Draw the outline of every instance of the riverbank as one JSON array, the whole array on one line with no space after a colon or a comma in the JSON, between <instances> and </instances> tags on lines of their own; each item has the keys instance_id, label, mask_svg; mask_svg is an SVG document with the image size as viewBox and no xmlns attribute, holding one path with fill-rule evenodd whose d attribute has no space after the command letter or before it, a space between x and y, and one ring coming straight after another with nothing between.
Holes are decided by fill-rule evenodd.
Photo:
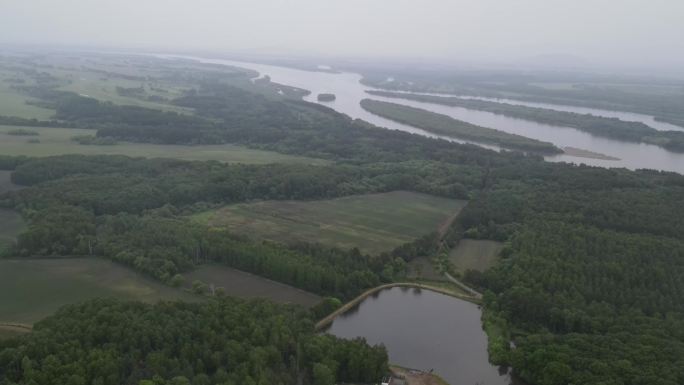
<instances>
[{"instance_id":1,"label":"riverbank","mask_svg":"<svg viewBox=\"0 0 684 385\"><path fill-rule=\"evenodd\" d=\"M562 153L563 151L549 142L545 142L523 136L473 124L431 111L410 106L369 99L364 99L360 102L362 108L371 113L390 120L403 124L419 128L428 132L464 140L468 140L500 146L508 149L550 155Z\"/></svg>"},{"instance_id":2,"label":"riverbank","mask_svg":"<svg viewBox=\"0 0 684 385\"><path fill-rule=\"evenodd\" d=\"M352 300L346 303L336 310L315 324L315 330L320 331L333 322L337 317L346 312L369 297L383 290L398 287L403 287L423 289L454 297L463 300L477 304L481 303L479 298L460 293L450 288L416 282L400 282L381 285L366 291Z\"/></svg>"}]
</instances>

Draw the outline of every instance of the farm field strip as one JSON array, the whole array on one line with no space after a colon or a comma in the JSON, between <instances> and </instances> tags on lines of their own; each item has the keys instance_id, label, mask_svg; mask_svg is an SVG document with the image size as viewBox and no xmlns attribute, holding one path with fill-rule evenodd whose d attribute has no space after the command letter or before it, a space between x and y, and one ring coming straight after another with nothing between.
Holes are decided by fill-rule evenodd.
<instances>
[{"instance_id":1,"label":"farm field strip","mask_svg":"<svg viewBox=\"0 0 684 385\"><path fill-rule=\"evenodd\" d=\"M306 306L312 306L318 303L322 299L318 295L258 276L237 270L229 267L216 264L209 264L200 266L192 272L185 274L186 281L189 288L193 281L198 280L209 285L213 284L215 288L223 288L226 295L249 299L254 298L263 298L282 303L291 303Z\"/></svg>"},{"instance_id":2,"label":"farm field strip","mask_svg":"<svg viewBox=\"0 0 684 385\"><path fill-rule=\"evenodd\" d=\"M162 157L189 160L213 160L230 163L245 163L256 164L277 163L328 164L326 160L282 154L274 152L254 149L229 144L211 145L167 145L143 143L121 142L115 145L82 145L70 140L74 136L95 134L95 130L70 128L31 127L27 129L40 133L32 137L8 135L7 131L18 128L0 125L0 154L12 156L22 155L39 157L69 154L100 155L123 155L135 157ZM38 139L40 143L30 143L28 139Z\"/></svg>"},{"instance_id":3,"label":"farm field strip","mask_svg":"<svg viewBox=\"0 0 684 385\"><path fill-rule=\"evenodd\" d=\"M224 227L239 233L281 242L302 241L318 242L344 248L358 247L362 251L373 254L389 250L436 230L442 222L464 207L465 201L455 200L405 191L396 191L391 193L370 194L318 201L268 201L253 203L231 205L195 215L195 219L216 227Z\"/></svg>"},{"instance_id":4,"label":"farm field strip","mask_svg":"<svg viewBox=\"0 0 684 385\"><path fill-rule=\"evenodd\" d=\"M63 305L81 302L98 297L111 297L152 302L160 300L181 300L196 301L200 298L178 289L171 288L147 278L125 267L100 258L67 258L58 259L0 260L0 322L31 324L53 313Z\"/></svg>"}]
</instances>

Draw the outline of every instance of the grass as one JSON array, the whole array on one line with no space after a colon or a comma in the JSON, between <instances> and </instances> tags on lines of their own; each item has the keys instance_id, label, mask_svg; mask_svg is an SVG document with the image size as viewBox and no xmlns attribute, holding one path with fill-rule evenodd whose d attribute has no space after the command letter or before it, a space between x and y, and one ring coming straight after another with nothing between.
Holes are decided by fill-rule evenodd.
<instances>
[{"instance_id":1,"label":"grass","mask_svg":"<svg viewBox=\"0 0 684 385\"><path fill-rule=\"evenodd\" d=\"M14 156L22 155L40 157L67 154L79 154L92 155L115 154L136 157L164 157L188 160L214 160L231 163L250 163L254 164L281 163L326 164L326 160L297 156L287 155L269 151L250 149L245 147L227 144L217 145L169 145L122 142L116 145L105 146L93 145L81 145L71 139L75 136L94 134L94 130L70 128L30 128L39 133L40 143L29 143L26 137L9 135L5 132L17 127L0 126L0 154Z\"/></svg>"},{"instance_id":2,"label":"grass","mask_svg":"<svg viewBox=\"0 0 684 385\"><path fill-rule=\"evenodd\" d=\"M161 300L199 300L195 296L178 289L171 288L151 280L127 268L106 260L97 258L72 258L62 259L0 260L0 322L11 322L31 324L53 313L63 305L77 303L98 297L112 297L150 302Z\"/></svg>"},{"instance_id":3,"label":"grass","mask_svg":"<svg viewBox=\"0 0 684 385\"><path fill-rule=\"evenodd\" d=\"M10 84L5 81L6 79L16 77L11 74L0 70L0 115L10 116L14 116L28 119L33 118L41 120L48 120L55 114L54 110L39 107L25 103L30 98L17 91L12 89Z\"/></svg>"},{"instance_id":4,"label":"grass","mask_svg":"<svg viewBox=\"0 0 684 385\"><path fill-rule=\"evenodd\" d=\"M193 281L198 280L209 285L213 284L215 288L223 287L226 295L243 298L264 298L281 303L290 303L299 304L305 306L312 306L320 302L321 298L317 295L283 284L261 277L230 268L225 266L211 264L201 266L192 272L185 275L186 281L186 285L189 289Z\"/></svg>"},{"instance_id":5,"label":"grass","mask_svg":"<svg viewBox=\"0 0 684 385\"><path fill-rule=\"evenodd\" d=\"M72 91L81 95L121 105L131 105L159 110L170 111L186 114L192 114L193 110L189 108L175 106L171 104L154 102L130 96L122 96L117 91L117 87L128 88L134 88L142 86L145 90L145 95L154 95L146 81L139 81L107 76L92 72L85 71L81 72L72 72L71 83L60 88L66 91ZM174 89L170 89L168 95L163 95L166 97L176 97L181 95ZM65 77L67 73L59 71L53 74L61 78Z\"/></svg>"},{"instance_id":6,"label":"grass","mask_svg":"<svg viewBox=\"0 0 684 385\"><path fill-rule=\"evenodd\" d=\"M195 215L194 219L216 227L225 227L237 233L283 242L302 241L315 242L345 248L357 247L363 252L374 254L389 250L436 230L442 222L463 208L466 202L410 192L397 191L388 193L360 195L321 201L269 201L232 205Z\"/></svg>"},{"instance_id":7,"label":"grass","mask_svg":"<svg viewBox=\"0 0 684 385\"><path fill-rule=\"evenodd\" d=\"M29 332L28 330L18 328L10 327L6 327L2 325L0 325L0 341L4 339L7 339L20 336Z\"/></svg>"},{"instance_id":8,"label":"grass","mask_svg":"<svg viewBox=\"0 0 684 385\"><path fill-rule=\"evenodd\" d=\"M461 273L470 270L484 271L496 264L499 259L499 255L503 247L503 243L489 240L483 240L463 239L459 242L458 246L450 251L449 257L454 266L455 270Z\"/></svg>"}]
</instances>

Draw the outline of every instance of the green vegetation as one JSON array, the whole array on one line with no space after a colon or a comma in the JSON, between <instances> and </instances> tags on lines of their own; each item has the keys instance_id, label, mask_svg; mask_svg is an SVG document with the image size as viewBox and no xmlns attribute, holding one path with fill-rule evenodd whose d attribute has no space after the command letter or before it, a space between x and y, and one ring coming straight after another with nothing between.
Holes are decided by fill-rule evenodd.
<instances>
[{"instance_id":1,"label":"green vegetation","mask_svg":"<svg viewBox=\"0 0 684 385\"><path fill-rule=\"evenodd\" d=\"M196 298L177 289L170 288L143 276L127 268L103 259L95 258L67 258L58 259L0 260L0 322L33 323L53 313L62 306L100 297L106 297L153 302L160 300L177 300L196 301Z\"/></svg>"},{"instance_id":2,"label":"green vegetation","mask_svg":"<svg viewBox=\"0 0 684 385\"><path fill-rule=\"evenodd\" d=\"M7 136L8 135L19 136L36 136L40 134L36 131L19 128L20 129L11 129L6 131Z\"/></svg>"},{"instance_id":3,"label":"green vegetation","mask_svg":"<svg viewBox=\"0 0 684 385\"><path fill-rule=\"evenodd\" d=\"M289 385L330 384L346 382L369 383L377 381L387 371L387 354L384 347L370 347L362 340L343 340L327 335L315 335L309 313L298 307L287 307L263 301L246 302L235 299L223 299L204 303L160 303L153 306L140 303L111 300L98 300L61 309L57 314L35 325L33 332L22 339L0 341L0 383L47 384L142 384L178 385L183 384L278 384Z\"/></svg>"},{"instance_id":4,"label":"green vegetation","mask_svg":"<svg viewBox=\"0 0 684 385\"><path fill-rule=\"evenodd\" d=\"M334 94L326 93L322 93L317 96L317 100L323 102L331 102L336 100L336 96Z\"/></svg>"},{"instance_id":5,"label":"green vegetation","mask_svg":"<svg viewBox=\"0 0 684 385\"><path fill-rule=\"evenodd\" d=\"M70 139L78 144L85 145L115 145L119 143L113 138L99 138L92 135L78 135L80 136L75 136Z\"/></svg>"},{"instance_id":6,"label":"green vegetation","mask_svg":"<svg viewBox=\"0 0 684 385\"><path fill-rule=\"evenodd\" d=\"M446 97L377 91L369 91L369 93L386 97L399 98L466 108L485 111L510 117L538 122L551 125L570 127L599 136L639 143L648 143L657 145L671 151L684 152L684 132L676 131L659 131L640 122L629 122L614 118L601 117L588 114L583 114L532 107L514 105L510 104L454 97Z\"/></svg>"},{"instance_id":7,"label":"green vegetation","mask_svg":"<svg viewBox=\"0 0 684 385\"><path fill-rule=\"evenodd\" d=\"M30 144L23 138L0 134L0 153L4 155L41 157L68 154L100 155L115 154L136 157L161 157L191 160L214 160L223 162L256 164L279 163L326 164L324 160L293 155L287 155L274 152L248 148L229 144L209 145L165 145L149 143L142 143L120 142L114 146L83 146L71 139L76 136L90 136L95 131L87 129L67 128L43 128L37 127L30 130L40 133L41 142L37 144ZM8 127L0 125L0 129Z\"/></svg>"},{"instance_id":8,"label":"green vegetation","mask_svg":"<svg viewBox=\"0 0 684 385\"><path fill-rule=\"evenodd\" d=\"M527 151L531 151L548 154L563 152L552 144L489 128L478 126L452 118L448 116L413 107L368 99L363 99L361 105L364 109L379 116L419 128L432 133L501 146L506 148Z\"/></svg>"},{"instance_id":9,"label":"green vegetation","mask_svg":"<svg viewBox=\"0 0 684 385\"><path fill-rule=\"evenodd\" d=\"M31 104L26 103L32 99L12 88L10 83L4 81L9 74L5 72L0 71L0 115L14 116L29 119L48 119L54 114L54 110L44 108Z\"/></svg>"},{"instance_id":10,"label":"green vegetation","mask_svg":"<svg viewBox=\"0 0 684 385\"><path fill-rule=\"evenodd\" d=\"M498 263L500 253L503 247L501 242L485 240L462 239L455 248L450 251L449 258L455 270L462 274L469 270L485 271Z\"/></svg>"},{"instance_id":11,"label":"green vegetation","mask_svg":"<svg viewBox=\"0 0 684 385\"><path fill-rule=\"evenodd\" d=\"M390 193L352 196L330 200L302 202L294 201L271 201L233 205L195 215L195 219L214 227L226 228L232 232L287 243L304 241L324 244L347 249L356 248L373 255L388 251L437 230L440 224L462 209L465 202L409 192L396 191Z\"/></svg>"},{"instance_id":12,"label":"green vegetation","mask_svg":"<svg viewBox=\"0 0 684 385\"><path fill-rule=\"evenodd\" d=\"M321 301L321 297L290 286L286 285L224 266L215 264L209 264L201 266L185 275L189 287L192 282L198 281L204 283L216 294L249 299L254 298L263 298L282 303L290 303L297 304L309 307L317 304Z\"/></svg>"},{"instance_id":13,"label":"green vegetation","mask_svg":"<svg viewBox=\"0 0 684 385\"><path fill-rule=\"evenodd\" d=\"M565 168L562 172L554 166L522 170L512 166L493 171L488 187L462 211L458 224L468 236L483 239L509 239L509 245L502 250L502 262L482 273L470 269L464 276L469 283L487 291L484 300L487 316L497 327L485 326L486 331L495 330L490 336L492 358L499 363L511 364L527 382L544 385L577 383L588 384L609 383L617 378L626 383L673 384L684 380L681 360L684 355L684 320L681 303L675 299L683 296L681 283L684 249L680 235L684 228L679 217L683 215L684 179L677 174L586 168ZM500 336L513 336L516 348L510 351ZM649 355L649 360L633 359Z\"/></svg>"}]
</instances>

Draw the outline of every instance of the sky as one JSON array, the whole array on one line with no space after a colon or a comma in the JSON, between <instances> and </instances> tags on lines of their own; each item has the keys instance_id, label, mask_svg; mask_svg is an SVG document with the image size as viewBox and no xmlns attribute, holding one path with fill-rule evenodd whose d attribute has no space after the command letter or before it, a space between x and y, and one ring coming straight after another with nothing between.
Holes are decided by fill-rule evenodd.
<instances>
[{"instance_id":1,"label":"sky","mask_svg":"<svg viewBox=\"0 0 684 385\"><path fill-rule=\"evenodd\" d=\"M170 52L196 50L230 53L255 53L366 58L396 58L475 63L551 63L561 61L590 66L675 69L684 67L684 0L308 0L0 0L0 45L28 46L93 46L118 49L139 49Z\"/></svg>"}]
</instances>

